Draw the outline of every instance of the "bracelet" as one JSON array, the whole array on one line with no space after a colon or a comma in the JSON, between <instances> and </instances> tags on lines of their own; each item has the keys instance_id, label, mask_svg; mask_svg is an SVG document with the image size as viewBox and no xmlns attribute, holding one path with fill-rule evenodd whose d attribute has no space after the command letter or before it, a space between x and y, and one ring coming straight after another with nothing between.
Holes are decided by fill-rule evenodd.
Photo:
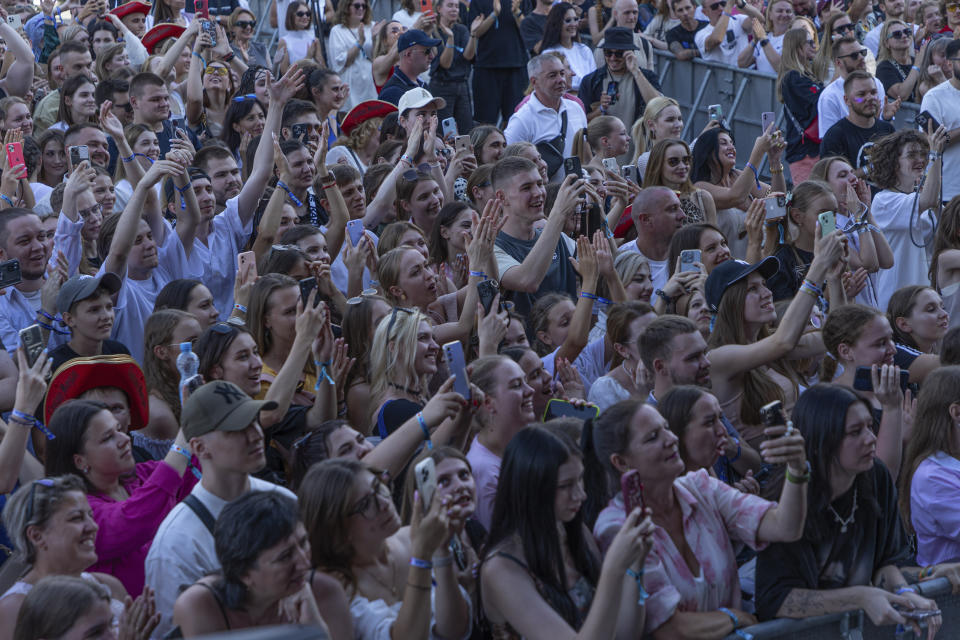
<instances>
[{"instance_id":1,"label":"bracelet","mask_svg":"<svg viewBox=\"0 0 960 640\"><path fill-rule=\"evenodd\" d=\"M132 161L136 155L135 153L130 153L132 154L128 157L121 157L122 162L127 163Z\"/></svg>"},{"instance_id":2,"label":"bracelet","mask_svg":"<svg viewBox=\"0 0 960 640\"><path fill-rule=\"evenodd\" d=\"M231 50L229 53L221 58L222 61L228 63L232 61L235 57L235 53Z\"/></svg>"},{"instance_id":3,"label":"bracelet","mask_svg":"<svg viewBox=\"0 0 960 640\"><path fill-rule=\"evenodd\" d=\"M718 611L722 612L729 616L733 624L734 631L740 627L740 622L738 618L729 608L723 607L719 607Z\"/></svg>"},{"instance_id":4,"label":"bracelet","mask_svg":"<svg viewBox=\"0 0 960 640\"><path fill-rule=\"evenodd\" d=\"M759 44L761 48L765 47L769 44L769 40L768 38L764 38L759 41Z\"/></svg>"},{"instance_id":5,"label":"bracelet","mask_svg":"<svg viewBox=\"0 0 960 640\"><path fill-rule=\"evenodd\" d=\"M331 385L335 385L335 381L331 377L328 372L327 367L331 366L331 361L316 361L315 359L314 364L318 370L317 381L315 387L315 392L320 390L321 376Z\"/></svg>"},{"instance_id":6,"label":"bracelet","mask_svg":"<svg viewBox=\"0 0 960 640\"><path fill-rule=\"evenodd\" d=\"M409 164L410 166L414 166L414 159L409 156L405 154L404 154L400 156L400 161Z\"/></svg>"},{"instance_id":7,"label":"bracelet","mask_svg":"<svg viewBox=\"0 0 960 640\"><path fill-rule=\"evenodd\" d=\"M741 442L737 439L737 453L733 458L729 458L727 461L732 464L733 463L740 459L742 453L742 449Z\"/></svg>"},{"instance_id":8,"label":"bracelet","mask_svg":"<svg viewBox=\"0 0 960 640\"><path fill-rule=\"evenodd\" d=\"M200 59L205 69L207 65L207 63L205 59L200 53L196 51L192 51L192 56L194 56Z\"/></svg>"},{"instance_id":9,"label":"bracelet","mask_svg":"<svg viewBox=\"0 0 960 640\"><path fill-rule=\"evenodd\" d=\"M917 66L911 66L911 71L918 71L919 74L919 70Z\"/></svg>"},{"instance_id":10,"label":"bracelet","mask_svg":"<svg viewBox=\"0 0 960 640\"><path fill-rule=\"evenodd\" d=\"M751 169L755 176L755 180L757 188L760 189L761 185L759 178L759 172L755 166L749 161L746 164L746 168Z\"/></svg>"},{"instance_id":11,"label":"bracelet","mask_svg":"<svg viewBox=\"0 0 960 640\"><path fill-rule=\"evenodd\" d=\"M9 207L15 207L15 205L13 201L10 197L5 194L0 193L0 199L1 199L6 202L11 206Z\"/></svg>"},{"instance_id":12,"label":"bracelet","mask_svg":"<svg viewBox=\"0 0 960 640\"><path fill-rule=\"evenodd\" d=\"M442 568L453 565L453 558L452 554L438 559L436 558L432 559L433 568Z\"/></svg>"},{"instance_id":13,"label":"bracelet","mask_svg":"<svg viewBox=\"0 0 960 640\"><path fill-rule=\"evenodd\" d=\"M433 568L433 563L429 561L423 560L415 557L411 557L409 563L412 567L421 569L430 570Z\"/></svg>"},{"instance_id":14,"label":"bracelet","mask_svg":"<svg viewBox=\"0 0 960 640\"><path fill-rule=\"evenodd\" d=\"M934 162L939 159L940 159L941 155L939 152L935 151L932 151L928 152L928 160L932 162Z\"/></svg>"},{"instance_id":15,"label":"bracelet","mask_svg":"<svg viewBox=\"0 0 960 640\"><path fill-rule=\"evenodd\" d=\"M783 174L784 171L782 163L776 168L770 167L770 173L773 175L778 175Z\"/></svg>"},{"instance_id":16,"label":"bracelet","mask_svg":"<svg viewBox=\"0 0 960 640\"><path fill-rule=\"evenodd\" d=\"M277 186L283 189L287 194L289 196L295 207L300 207L304 205L292 192L286 184L282 181L278 180Z\"/></svg>"},{"instance_id":17,"label":"bracelet","mask_svg":"<svg viewBox=\"0 0 960 640\"><path fill-rule=\"evenodd\" d=\"M597 296L594 294L587 292L581 292L579 297L592 300L597 300Z\"/></svg>"},{"instance_id":18,"label":"bracelet","mask_svg":"<svg viewBox=\"0 0 960 640\"><path fill-rule=\"evenodd\" d=\"M900 595L906 592L911 592L915 594L917 593L916 587L911 586L903 586L895 590L896 595Z\"/></svg>"},{"instance_id":19,"label":"bracelet","mask_svg":"<svg viewBox=\"0 0 960 640\"><path fill-rule=\"evenodd\" d=\"M426 591L430 591L432 587L428 586L425 586L417 585L413 583L408 581L407 586L414 588L418 590Z\"/></svg>"},{"instance_id":20,"label":"bracelet","mask_svg":"<svg viewBox=\"0 0 960 640\"><path fill-rule=\"evenodd\" d=\"M417 419L424 436L424 440L426 441L428 449L433 449L433 445L429 429L424 419L422 411L416 414Z\"/></svg>"},{"instance_id":21,"label":"bracelet","mask_svg":"<svg viewBox=\"0 0 960 640\"><path fill-rule=\"evenodd\" d=\"M187 184L182 187L176 187L174 184L174 187L181 195L185 193L188 189L192 187L192 182L187 182Z\"/></svg>"},{"instance_id":22,"label":"bracelet","mask_svg":"<svg viewBox=\"0 0 960 640\"><path fill-rule=\"evenodd\" d=\"M42 432L46 437L49 440L55 439L56 436L41 422L32 415L23 412L16 409L11 410L11 416L19 421L24 425L29 424Z\"/></svg>"},{"instance_id":23,"label":"bracelet","mask_svg":"<svg viewBox=\"0 0 960 640\"><path fill-rule=\"evenodd\" d=\"M919 578L922 579L927 576L932 576L935 571L935 565L930 565L922 568L918 575Z\"/></svg>"},{"instance_id":24,"label":"bracelet","mask_svg":"<svg viewBox=\"0 0 960 640\"><path fill-rule=\"evenodd\" d=\"M335 181L332 182L327 184L325 184L321 183L321 188L325 191L328 189L336 187L337 185Z\"/></svg>"},{"instance_id":25,"label":"bracelet","mask_svg":"<svg viewBox=\"0 0 960 640\"><path fill-rule=\"evenodd\" d=\"M811 469L810 462L806 461L806 470L804 474L799 476L792 474L788 467L785 468L785 476L787 481L794 484L805 484L809 482L811 475Z\"/></svg>"},{"instance_id":26,"label":"bracelet","mask_svg":"<svg viewBox=\"0 0 960 640\"><path fill-rule=\"evenodd\" d=\"M639 572L629 568L625 571L627 575L635 580L636 582L639 594L638 605L643 605L648 596L647 592L645 591L643 583L644 570L642 566Z\"/></svg>"},{"instance_id":27,"label":"bracelet","mask_svg":"<svg viewBox=\"0 0 960 640\"><path fill-rule=\"evenodd\" d=\"M235 302L234 309L241 312L242 313L246 314L248 311L247 307L241 304Z\"/></svg>"},{"instance_id":28,"label":"bracelet","mask_svg":"<svg viewBox=\"0 0 960 640\"><path fill-rule=\"evenodd\" d=\"M595 300L598 304L605 305L611 305L615 303L612 300L605 298L601 296L596 296Z\"/></svg>"},{"instance_id":29,"label":"bracelet","mask_svg":"<svg viewBox=\"0 0 960 640\"><path fill-rule=\"evenodd\" d=\"M660 289L655 289L654 294L662 299L668 305L672 304L675 301L670 296Z\"/></svg>"},{"instance_id":30,"label":"bracelet","mask_svg":"<svg viewBox=\"0 0 960 640\"><path fill-rule=\"evenodd\" d=\"M809 287L818 295L822 295L822 289L809 279L804 279L803 284Z\"/></svg>"},{"instance_id":31,"label":"bracelet","mask_svg":"<svg viewBox=\"0 0 960 640\"><path fill-rule=\"evenodd\" d=\"M469 270L469 276L472 277L477 277L486 279L487 278L487 274L483 271L479 271Z\"/></svg>"}]
</instances>

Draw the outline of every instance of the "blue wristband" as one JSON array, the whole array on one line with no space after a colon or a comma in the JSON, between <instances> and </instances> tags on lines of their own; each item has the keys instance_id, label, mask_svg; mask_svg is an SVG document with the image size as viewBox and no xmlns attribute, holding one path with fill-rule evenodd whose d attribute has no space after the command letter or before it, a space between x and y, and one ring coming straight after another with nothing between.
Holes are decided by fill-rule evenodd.
<instances>
[{"instance_id":1,"label":"blue wristband","mask_svg":"<svg viewBox=\"0 0 960 640\"><path fill-rule=\"evenodd\" d=\"M635 580L637 585L639 596L638 601L638 605L643 606L649 594L646 592L643 584L644 570L642 567L639 572L629 568L625 572L626 574Z\"/></svg>"},{"instance_id":2,"label":"blue wristband","mask_svg":"<svg viewBox=\"0 0 960 640\"><path fill-rule=\"evenodd\" d=\"M293 203L295 207L300 207L304 205L292 192L286 184L282 181L277 181L277 186L283 189L288 195Z\"/></svg>"},{"instance_id":3,"label":"blue wristband","mask_svg":"<svg viewBox=\"0 0 960 640\"><path fill-rule=\"evenodd\" d=\"M424 436L424 440L426 441L428 449L433 449L433 445L429 429L424 419L422 411L416 414L417 419Z\"/></svg>"},{"instance_id":4,"label":"blue wristband","mask_svg":"<svg viewBox=\"0 0 960 640\"><path fill-rule=\"evenodd\" d=\"M53 440L56 436L41 422L32 415L27 414L16 409L11 410L11 416L15 419L25 424L32 423L32 426L38 429L45 435L48 440Z\"/></svg>"},{"instance_id":5,"label":"blue wristband","mask_svg":"<svg viewBox=\"0 0 960 640\"><path fill-rule=\"evenodd\" d=\"M417 568L429 570L433 569L433 563L429 561L424 560L414 557L410 557L410 566Z\"/></svg>"},{"instance_id":6,"label":"blue wristband","mask_svg":"<svg viewBox=\"0 0 960 640\"><path fill-rule=\"evenodd\" d=\"M315 391L319 391L321 382L321 375L331 386L336 384L328 372L327 367L331 366L331 361L314 361L314 364L317 369L317 381L315 387Z\"/></svg>"}]
</instances>

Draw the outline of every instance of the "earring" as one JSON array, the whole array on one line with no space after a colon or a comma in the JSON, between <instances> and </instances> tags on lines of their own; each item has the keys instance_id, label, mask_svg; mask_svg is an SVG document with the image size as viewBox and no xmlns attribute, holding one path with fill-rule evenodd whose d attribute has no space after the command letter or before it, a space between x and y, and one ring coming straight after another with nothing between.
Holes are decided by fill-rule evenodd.
<instances>
[{"instance_id":1,"label":"earring","mask_svg":"<svg viewBox=\"0 0 960 640\"><path fill-rule=\"evenodd\" d=\"M90 471L90 467L88 466L84 466L84 467L82 470L83 474L87 475Z\"/></svg>"}]
</instances>

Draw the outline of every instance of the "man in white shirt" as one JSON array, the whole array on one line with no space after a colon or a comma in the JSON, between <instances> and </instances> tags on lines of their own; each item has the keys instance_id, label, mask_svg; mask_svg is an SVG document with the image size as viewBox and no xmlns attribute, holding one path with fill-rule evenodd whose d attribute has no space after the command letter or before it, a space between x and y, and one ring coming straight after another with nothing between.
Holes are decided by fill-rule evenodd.
<instances>
[{"instance_id":1,"label":"man in white shirt","mask_svg":"<svg viewBox=\"0 0 960 640\"><path fill-rule=\"evenodd\" d=\"M855 70L865 71L865 58L867 51L851 34L834 43L834 61L839 77L828 85L821 91L817 104L819 135L822 139L830 128L840 120L847 117L849 112L844 97L844 81L848 75ZM896 110L893 103L887 104L885 98L881 98L884 104L880 119L886 121L892 120ZM878 92L877 96L885 96L886 92L880 80L874 78Z\"/></svg>"},{"instance_id":2,"label":"man in white shirt","mask_svg":"<svg viewBox=\"0 0 960 640\"><path fill-rule=\"evenodd\" d=\"M637 239L625 244L620 248L621 252L630 251L639 253L645 257L650 265L651 279L657 295L661 295L662 290L668 279L668 256L670 244L674 234L683 226L685 215L680 205L680 201L674 191L666 187L656 186L643 189L635 199L632 207L631 216L637 232Z\"/></svg>"},{"instance_id":3,"label":"man in white shirt","mask_svg":"<svg viewBox=\"0 0 960 640\"><path fill-rule=\"evenodd\" d=\"M745 15L731 15L736 0L705 0L702 7L704 15L711 24L696 33L695 42L702 58L708 61L716 62L733 67L750 67L753 63L753 52L749 44L749 36L752 32L752 19Z\"/></svg>"},{"instance_id":4,"label":"man in white shirt","mask_svg":"<svg viewBox=\"0 0 960 640\"><path fill-rule=\"evenodd\" d=\"M154 590L157 609L161 614L161 622L154 632L153 638L161 638L173 628L172 610L182 585L190 586L198 579L220 568L214 547L213 524L225 505L250 491L274 491L295 499L294 495L286 488L249 476L265 466L263 433L259 423L259 413L277 408L275 401L255 401L234 384L219 380L204 385L191 394L184 405L181 423L183 432L202 467L202 478L185 500L174 507L161 523L145 561L146 585Z\"/></svg>"},{"instance_id":5,"label":"man in white shirt","mask_svg":"<svg viewBox=\"0 0 960 640\"><path fill-rule=\"evenodd\" d=\"M508 144L525 141L535 144L554 141L560 136L565 118L566 124L563 140L553 145L563 158L570 157L576 132L587 126L586 114L579 104L562 96L567 89L563 65L557 57L546 54L535 57L528 62L527 68L533 93L528 101L511 116L504 133ZM560 167L552 167L553 172L549 177L551 181L559 181L562 177L562 162Z\"/></svg>"},{"instance_id":6,"label":"man in white shirt","mask_svg":"<svg viewBox=\"0 0 960 640\"><path fill-rule=\"evenodd\" d=\"M920 112L926 112L947 130L948 136L942 160L944 180L942 198L945 203L960 193L960 180L955 179L960 173L960 80L957 76L960 71L960 40L951 40L946 49L946 57L951 63L954 74L950 80L940 84L927 92L922 101Z\"/></svg>"}]
</instances>

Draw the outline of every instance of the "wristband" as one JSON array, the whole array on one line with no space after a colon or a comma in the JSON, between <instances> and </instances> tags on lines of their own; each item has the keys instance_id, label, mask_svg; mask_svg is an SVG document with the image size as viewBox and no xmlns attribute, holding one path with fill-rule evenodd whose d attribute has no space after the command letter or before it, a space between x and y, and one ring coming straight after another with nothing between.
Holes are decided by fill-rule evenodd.
<instances>
[{"instance_id":1,"label":"wristband","mask_svg":"<svg viewBox=\"0 0 960 640\"><path fill-rule=\"evenodd\" d=\"M922 579L928 576L932 576L935 570L935 565L926 566L920 570L918 578Z\"/></svg>"},{"instance_id":2,"label":"wristband","mask_svg":"<svg viewBox=\"0 0 960 640\"><path fill-rule=\"evenodd\" d=\"M192 463L192 458L190 452L186 449L174 443L170 447L170 451L178 453L184 456L187 461L187 468L191 470L191 471L198 481L203 477L201 473Z\"/></svg>"},{"instance_id":3,"label":"wristband","mask_svg":"<svg viewBox=\"0 0 960 640\"><path fill-rule=\"evenodd\" d=\"M737 440L737 451L736 455L732 458L728 458L728 463L733 463L740 459L742 452L742 448L741 444L739 440Z\"/></svg>"},{"instance_id":4,"label":"wristband","mask_svg":"<svg viewBox=\"0 0 960 640\"><path fill-rule=\"evenodd\" d=\"M135 153L130 153L132 154L128 157L121 157L122 162L127 163L132 161L136 155Z\"/></svg>"},{"instance_id":5,"label":"wristband","mask_svg":"<svg viewBox=\"0 0 960 640\"><path fill-rule=\"evenodd\" d=\"M205 69L207 65L206 61L202 55L196 51L192 51L192 56L194 56L200 59Z\"/></svg>"},{"instance_id":6,"label":"wristband","mask_svg":"<svg viewBox=\"0 0 960 640\"><path fill-rule=\"evenodd\" d=\"M668 305L672 304L675 301L670 296L660 289L655 289L654 294L659 297Z\"/></svg>"},{"instance_id":7,"label":"wristband","mask_svg":"<svg viewBox=\"0 0 960 640\"><path fill-rule=\"evenodd\" d=\"M400 156L400 161L409 164L411 167L414 166L414 159L409 156L405 154L404 154Z\"/></svg>"},{"instance_id":8,"label":"wristband","mask_svg":"<svg viewBox=\"0 0 960 640\"><path fill-rule=\"evenodd\" d=\"M55 439L56 436L42 423L33 416L25 413L14 408L11 412L12 417L24 424L28 423L42 432L46 437L49 440Z\"/></svg>"},{"instance_id":9,"label":"wristband","mask_svg":"<svg viewBox=\"0 0 960 640\"><path fill-rule=\"evenodd\" d=\"M629 567L626 571L627 575L635 580L637 585L639 596L638 601L638 605L643 605L648 596L647 592L645 591L643 583L644 570L642 567L638 573Z\"/></svg>"},{"instance_id":10,"label":"wristband","mask_svg":"<svg viewBox=\"0 0 960 640\"><path fill-rule=\"evenodd\" d=\"M583 298L593 300L597 300L597 296L594 294L587 292L581 292L580 294L580 298Z\"/></svg>"},{"instance_id":11,"label":"wristband","mask_svg":"<svg viewBox=\"0 0 960 640\"><path fill-rule=\"evenodd\" d=\"M313 361L318 370L317 381L315 387L315 391L320 391L321 375L331 386L336 384L327 371L327 367L331 366L331 361Z\"/></svg>"},{"instance_id":12,"label":"wristband","mask_svg":"<svg viewBox=\"0 0 960 640\"><path fill-rule=\"evenodd\" d=\"M235 302L234 309L241 312L242 313L246 314L248 311L247 307L241 304Z\"/></svg>"},{"instance_id":13,"label":"wristband","mask_svg":"<svg viewBox=\"0 0 960 640\"><path fill-rule=\"evenodd\" d=\"M295 207L300 207L304 205L292 192L286 184L282 181L278 180L277 186L283 189L287 194L293 203Z\"/></svg>"},{"instance_id":14,"label":"wristband","mask_svg":"<svg viewBox=\"0 0 960 640\"><path fill-rule=\"evenodd\" d=\"M596 296L595 299L598 304L605 305L611 305L615 303L611 300L600 296Z\"/></svg>"},{"instance_id":15,"label":"wristband","mask_svg":"<svg viewBox=\"0 0 960 640\"><path fill-rule=\"evenodd\" d=\"M433 568L433 563L429 561L424 560L414 557L410 557L410 566L421 569L430 570Z\"/></svg>"},{"instance_id":16,"label":"wristband","mask_svg":"<svg viewBox=\"0 0 960 640\"><path fill-rule=\"evenodd\" d=\"M442 568L453 565L453 558L452 554L447 556L439 559L434 558L432 561L433 568Z\"/></svg>"},{"instance_id":17,"label":"wristband","mask_svg":"<svg viewBox=\"0 0 960 640\"><path fill-rule=\"evenodd\" d=\"M182 187L177 187L174 184L174 188L182 195L185 191L191 187L192 187L192 182L188 182L188 183L181 188Z\"/></svg>"},{"instance_id":18,"label":"wristband","mask_svg":"<svg viewBox=\"0 0 960 640\"><path fill-rule=\"evenodd\" d=\"M734 631L740 627L740 622L738 618L729 608L723 607L719 607L717 610L724 613L729 616L733 624Z\"/></svg>"},{"instance_id":19,"label":"wristband","mask_svg":"<svg viewBox=\"0 0 960 640\"><path fill-rule=\"evenodd\" d=\"M794 484L805 484L809 482L811 475L811 467L808 460L806 463L806 470L804 474L800 476L793 475L788 466L785 470L785 476L787 481Z\"/></svg>"},{"instance_id":20,"label":"wristband","mask_svg":"<svg viewBox=\"0 0 960 640\"><path fill-rule=\"evenodd\" d=\"M429 429L424 419L422 411L416 414L417 419L424 436L424 440L426 441L428 449L433 449L433 445Z\"/></svg>"},{"instance_id":21,"label":"wristband","mask_svg":"<svg viewBox=\"0 0 960 640\"><path fill-rule=\"evenodd\" d=\"M9 207L15 207L14 203L10 197L4 194L0 193L0 199L1 199L6 202L11 206Z\"/></svg>"},{"instance_id":22,"label":"wristband","mask_svg":"<svg viewBox=\"0 0 960 640\"><path fill-rule=\"evenodd\" d=\"M804 279L803 284L809 287L818 295L822 295L822 289L810 280L808 279Z\"/></svg>"},{"instance_id":23,"label":"wristband","mask_svg":"<svg viewBox=\"0 0 960 640\"><path fill-rule=\"evenodd\" d=\"M755 176L755 180L757 188L760 189L761 185L759 178L759 173L756 167L752 163L748 161L745 167L751 169Z\"/></svg>"},{"instance_id":24,"label":"wristband","mask_svg":"<svg viewBox=\"0 0 960 640\"><path fill-rule=\"evenodd\" d=\"M906 592L911 592L915 594L917 593L916 587L910 586L903 586L895 590L896 595L901 595Z\"/></svg>"},{"instance_id":25,"label":"wristband","mask_svg":"<svg viewBox=\"0 0 960 640\"><path fill-rule=\"evenodd\" d=\"M483 271L479 271L469 270L469 276L472 277L477 277L486 279L487 278L487 274Z\"/></svg>"},{"instance_id":26,"label":"wristband","mask_svg":"<svg viewBox=\"0 0 960 640\"><path fill-rule=\"evenodd\" d=\"M58 318L50 314L41 308L37 313L41 315L51 321L51 322L58 321Z\"/></svg>"}]
</instances>

